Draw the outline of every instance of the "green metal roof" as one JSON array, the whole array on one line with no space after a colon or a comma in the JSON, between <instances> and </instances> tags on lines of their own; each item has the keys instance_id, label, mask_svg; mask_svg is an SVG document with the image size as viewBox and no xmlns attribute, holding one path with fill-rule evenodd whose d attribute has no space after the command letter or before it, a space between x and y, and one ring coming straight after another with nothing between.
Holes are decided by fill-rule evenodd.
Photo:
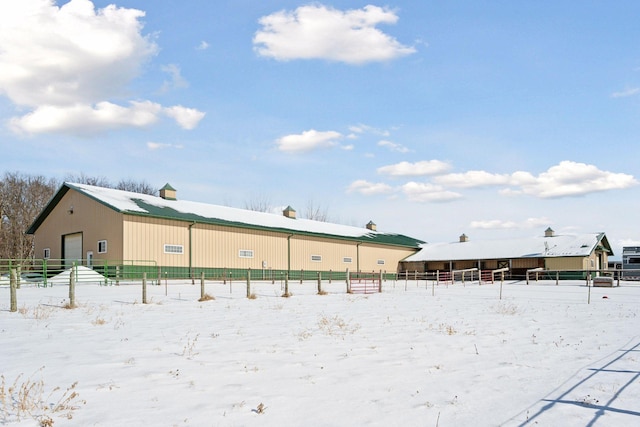
<instances>
[{"instance_id":1,"label":"green metal roof","mask_svg":"<svg viewBox=\"0 0 640 427\"><path fill-rule=\"evenodd\" d=\"M251 229L344 240L417 249L424 241L400 234L374 231L362 228L305 219L293 219L280 215L188 201L168 200L159 197L124 191L80 184L64 183L49 203L27 231L28 234L33 234L69 190L74 190L122 214L226 226L237 228Z\"/></svg>"}]
</instances>

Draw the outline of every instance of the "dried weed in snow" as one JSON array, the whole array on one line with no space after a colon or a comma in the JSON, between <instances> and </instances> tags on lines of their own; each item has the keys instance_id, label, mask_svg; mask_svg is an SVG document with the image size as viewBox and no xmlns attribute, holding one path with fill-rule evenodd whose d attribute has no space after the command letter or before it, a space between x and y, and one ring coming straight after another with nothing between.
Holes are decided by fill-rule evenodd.
<instances>
[{"instance_id":1,"label":"dried weed in snow","mask_svg":"<svg viewBox=\"0 0 640 427\"><path fill-rule=\"evenodd\" d=\"M45 393L45 385L43 380L33 380L33 375L27 378L20 374L9 386L4 375L0 375L0 423L19 422L24 419L30 418L38 421L41 426L53 426L53 415L72 419L74 410L79 409L81 405L86 403L75 390L77 381L63 391L60 387L53 388L49 393ZM45 367L41 367L36 373L41 372Z\"/></svg>"}]
</instances>

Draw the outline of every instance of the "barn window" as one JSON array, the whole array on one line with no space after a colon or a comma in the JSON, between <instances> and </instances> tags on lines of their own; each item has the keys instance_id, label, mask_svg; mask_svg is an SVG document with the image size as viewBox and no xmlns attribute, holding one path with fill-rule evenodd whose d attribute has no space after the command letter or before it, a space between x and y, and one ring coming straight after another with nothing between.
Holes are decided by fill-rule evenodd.
<instances>
[{"instance_id":1,"label":"barn window","mask_svg":"<svg viewBox=\"0 0 640 427\"><path fill-rule=\"evenodd\" d=\"M101 240L99 241L98 242L98 253L107 253L107 240Z\"/></svg>"},{"instance_id":2,"label":"barn window","mask_svg":"<svg viewBox=\"0 0 640 427\"><path fill-rule=\"evenodd\" d=\"M377 262L378 265L385 265L385 260L383 259L378 259Z\"/></svg>"},{"instance_id":3,"label":"barn window","mask_svg":"<svg viewBox=\"0 0 640 427\"><path fill-rule=\"evenodd\" d=\"M343 263L352 263L352 258L350 257L343 257Z\"/></svg>"},{"instance_id":4,"label":"barn window","mask_svg":"<svg viewBox=\"0 0 640 427\"><path fill-rule=\"evenodd\" d=\"M184 250L183 245L165 244L164 247L164 253L171 254L183 254Z\"/></svg>"},{"instance_id":5,"label":"barn window","mask_svg":"<svg viewBox=\"0 0 640 427\"><path fill-rule=\"evenodd\" d=\"M50 248L44 248L43 251L43 258L45 259L49 259L50 257Z\"/></svg>"},{"instance_id":6,"label":"barn window","mask_svg":"<svg viewBox=\"0 0 640 427\"><path fill-rule=\"evenodd\" d=\"M253 258L254 256L254 251L252 250L239 250L239 257L242 258Z\"/></svg>"},{"instance_id":7,"label":"barn window","mask_svg":"<svg viewBox=\"0 0 640 427\"><path fill-rule=\"evenodd\" d=\"M311 261L314 262L322 262L322 256L320 255L311 255Z\"/></svg>"}]
</instances>

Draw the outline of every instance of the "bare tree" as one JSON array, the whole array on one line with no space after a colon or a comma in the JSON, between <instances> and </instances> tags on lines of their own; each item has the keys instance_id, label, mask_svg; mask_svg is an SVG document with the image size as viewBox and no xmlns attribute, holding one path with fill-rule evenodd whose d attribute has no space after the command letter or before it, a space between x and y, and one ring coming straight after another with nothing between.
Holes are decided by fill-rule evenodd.
<instances>
[{"instance_id":1,"label":"bare tree","mask_svg":"<svg viewBox=\"0 0 640 427\"><path fill-rule=\"evenodd\" d=\"M83 184L116 189L151 195L157 195L158 190L146 181L135 181L131 179L122 179L115 185L110 182L106 177L100 176L89 176L81 172L79 175L68 175L65 177L65 181L74 183Z\"/></svg>"},{"instance_id":2,"label":"bare tree","mask_svg":"<svg viewBox=\"0 0 640 427\"><path fill-rule=\"evenodd\" d=\"M272 212L272 206L270 198L263 194L261 194L256 196L256 195L252 196L251 200L245 201L244 208L247 210L262 212Z\"/></svg>"},{"instance_id":3,"label":"bare tree","mask_svg":"<svg viewBox=\"0 0 640 427\"><path fill-rule=\"evenodd\" d=\"M136 181L129 179L125 180L120 180L119 182L115 187L116 189L134 192L143 194L152 195L156 195L158 191L152 185L145 181Z\"/></svg>"},{"instance_id":4,"label":"bare tree","mask_svg":"<svg viewBox=\"0 0 640 427\"><path fill-rule=\"evenodd\" d=\"M304 218L324 222L328 222L328 208L320 205L317 205L311 200L307 202L306 208L303 215Z\"/></svg>"},{"instance_id":5,"label":"bare tree","mask_svg":"<svg viewBox=\"0 0 640 427\"><path fill-rule=\"evenodd\" d=\"M5 174L0 184L0 259L27 259L33 257L33 237L24 233L44 208L53 195L58 185L57 181L40 176L30 176L14 172Z\"/></svg>"},{"instance_id":6,"label":"bare tree","mask_svg":"<svg viewBox=\"0 0 640 427\"><path fill-rule=\"evenodd\" d=\"M91 185L100 187L113 188L113 186L106 177L102 176L94 176L96 177L88 176L82 172L77 175L72 175L72 174L65 176L64 181L73 183Z\"/></svg>"}]
</instances>

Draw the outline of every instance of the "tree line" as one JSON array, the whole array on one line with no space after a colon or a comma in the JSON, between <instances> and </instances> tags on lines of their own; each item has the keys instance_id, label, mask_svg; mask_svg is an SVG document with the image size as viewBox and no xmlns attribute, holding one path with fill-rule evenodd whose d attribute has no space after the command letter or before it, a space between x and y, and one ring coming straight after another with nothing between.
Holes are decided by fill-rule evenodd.
<instances>
[{"instance_id":1,"label":"tree line","mask_svg":"<svg viewBox=\"0 0 640 427\"><path fill-rule=\"evenodd\" d=\"M63 182L40 175L31 175L18 172L6 172L0 181L0 259L28 259L33 257L33 236L24 234L46 206ZM153 195L158 194L156 189L145 181L122 180L114 184L104 177L92 177L82 173L78 175L67 175L63 181L111 188Z\"/></svg>"}]
</instances>

